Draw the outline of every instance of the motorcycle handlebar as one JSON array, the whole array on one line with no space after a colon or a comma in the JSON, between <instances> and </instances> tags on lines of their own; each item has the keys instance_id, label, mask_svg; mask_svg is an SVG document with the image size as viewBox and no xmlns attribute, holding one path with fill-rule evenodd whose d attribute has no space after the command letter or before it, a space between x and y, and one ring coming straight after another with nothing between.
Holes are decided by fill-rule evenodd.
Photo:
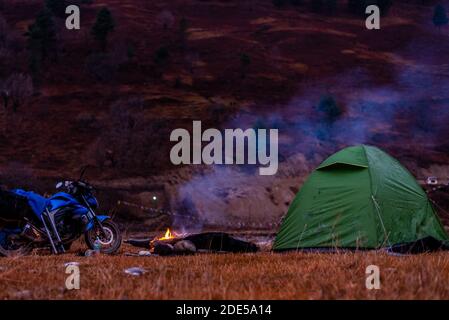
<instances>
[{"instance_id":1,"label":"motorcycle handlebar","mask_svg":"<svg viewBox=\"0 0 449 320\"><path fill-rule=\"evenodd\" d=\"M82 188L87 189L90 191L95 191L98 189L93 186L81 180L76 180L78 181L66 181L57 183L56 188L57 189L59 189L64 186L64 187L68 188L73 187L78 187Z\"/></svg>"},{"instance_id":2,"label":"motorcycle handlebar","mask_svg":"<svg viewBox=\"0 0 449 320\"><path fill-rule=\"evenodd\" d=\"M83 187L81 188L85 188L92 191L96 191L98 189L88 183L84 181L80 180L78 181L77 182L78 186Z\"/></svg>"}]
</instances>

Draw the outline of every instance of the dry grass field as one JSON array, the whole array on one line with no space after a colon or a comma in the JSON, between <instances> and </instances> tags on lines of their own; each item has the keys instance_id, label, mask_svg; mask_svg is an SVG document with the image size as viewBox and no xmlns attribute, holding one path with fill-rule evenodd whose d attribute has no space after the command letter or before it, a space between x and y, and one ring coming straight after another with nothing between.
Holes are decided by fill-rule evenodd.
<instances>
[{"instance_id":1,"label":"dry grass field","mask_svg":"<svg viewBox=\"0 0 449 320\"><path fill-rule=\"evenodd\" d=\"M444 252L409 256L391 256L383 252L360 252L335 254L301 253L215 254L202 254L194 256L164 257L132 257L121 255L113 256L81 257L72 253L59 256L47 256L37 255L20 258L0 258L0 299L449 299L449 254ZM64 264L73 261L80 262L81 282L81 289L71 291L65 290L65 281L66 277ZM365 286L366 277L365 270L369 264L378 264L381 274L381 290L367 290ZM146 273L140 276L127 275L124 270L131 267L140 267L145 269Z\"/></svg>"}]
</instances>

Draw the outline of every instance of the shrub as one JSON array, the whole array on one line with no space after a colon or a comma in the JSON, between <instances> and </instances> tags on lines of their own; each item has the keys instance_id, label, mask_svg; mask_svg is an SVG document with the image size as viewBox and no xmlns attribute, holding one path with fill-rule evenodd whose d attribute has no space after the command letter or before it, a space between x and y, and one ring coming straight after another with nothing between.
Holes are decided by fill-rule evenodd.
<instances>
[{"instance_id":1,"label":"shrub","mask_svg":"<svg viewBox=\"0 0 449 320\"><path fill-rule=\"evenodd\" d=\"M163 30L167 30L172 28L174 24L175 20L175 18L171 11L167 10L165 10L158 14L158 15L156 18L156 20L157 24L161 26Z\"/></svg>"},{"instance_id":2,"label":"shrub","mask_svg":"<svg viewBox=\"0 0 449 320\"><path fill-rule=\"evenodd\" d=\"M75 121L75 123L77 130L82 131L88 131L93 129L97 129L97 119L95 115L91 113L87 113L83 112L85 113L80 113L76 116Z\"/></svg>"},{"instance_id":3,"label":"shrub","mask_svg":"<svg viewBox=\"0 0 449 320\"><path fill-rule=\"evenodd\" d=\"M34 91L32 79L29 75L20 73L15 73L9 77L6 81L2 94L3 100L6 108L9 106L9 100L11 103L13 112L17 112L18 108L26 102L32 95Z\"/></svg>"},{"instance_id":4,"label":"shrub","mask_svg":"<svg viewBox=\"0 0 449 320\"><path fill-rule=\"evenodd\" d=\"M157 49L154 56L154 60L155 64L159 65L163 65L164 64L169 60L170 54L168 48L164 46L162 46Z\"/></svg>"},{"instance_id":5,"label":"shrub","mask_svg":"<svg viewBox=\"0 0 449 320\"><path fill-rule=\"evenodd\" d=\"M442 26L447 25L449 21L447 16L446 11L443 5L436 5L434 9L433 21L434 25L440 29L441 29Z\"/></svg>"},{"instance_id":6,"label":"shrub","mask_svg":"<svg viewBox=\"0 0 449 320\"><path fill-rule=\"evenodd\" d=\"M332 123L336 121L343 113L342 109L341 108L336 102L333 96L329 95L324 95L321 99L317 107L317 110L325 115L325 117L326 121Z\"/></svg>"},{"instance_id":7,"label":"shrub","mask_svg":"<svg viewBox=\"0 0 449 320\"><path fill-rule=\"evenodd\" d=\"M208 118L212 120L214 124L218 124L226 120L229 114L230 114L230 110L228 110L224 104L218 103L214 103L208 107Z\"/></svg>"}]
</instances>

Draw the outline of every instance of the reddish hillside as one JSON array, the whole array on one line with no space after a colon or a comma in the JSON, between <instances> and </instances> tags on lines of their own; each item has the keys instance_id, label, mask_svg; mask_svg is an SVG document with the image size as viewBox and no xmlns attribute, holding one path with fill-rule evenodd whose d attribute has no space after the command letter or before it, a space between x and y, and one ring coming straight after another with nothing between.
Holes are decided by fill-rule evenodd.
<instances>
[{"instance_id":1,"label":"reddish hillside","mask_svg":"<svg viewBox=\"0 0 449 320\"><path fill-rule=\"evenodd\" d=\"M94 180L148 178L158 175L162 184L166 183L178 193L195 174L173 168L169 160L170 130L180 126L191 128L191 120L201 120L207 125L225 127L275 127L280 129L281 175L280 191L274 191L271 181L253 183L271 189L262 191L277 209L276 218L284 212L293 194L310 169L332 152L348 144L367 143L380 146L403 162L417 175L422 175L422 169L437 165L444 174L448 158L447 127L449 98L447 57L449 53L448 30L443 28L440 32L432 24L433 1L423 6L421 1L397 1L381 22L381 31L368 31L364 25L364 20L347 12L344 0L333 14L312 13L308 5L275 8L271 1L171 1L166 3L142 0L110 0L81 5L81 31L70 31L63 29L64 21L57 18L58 34L57 57L45 61L35 82L35 95L15 112L0 109L0 169L4 184L20 185L49 178L74 175L82 164L89 163L98 167L91 173ZM1 63L0 80L15 72L30 72L24 33L42 6L41 0L3 1L0 12L7 22L14 45L12 53ZM97 13L104 5L110 9L117 24L104 54L89 34ZM331 125L326 124L316 106L324 95L332 95L345 113Z\"/></svg>"}]
</instances>

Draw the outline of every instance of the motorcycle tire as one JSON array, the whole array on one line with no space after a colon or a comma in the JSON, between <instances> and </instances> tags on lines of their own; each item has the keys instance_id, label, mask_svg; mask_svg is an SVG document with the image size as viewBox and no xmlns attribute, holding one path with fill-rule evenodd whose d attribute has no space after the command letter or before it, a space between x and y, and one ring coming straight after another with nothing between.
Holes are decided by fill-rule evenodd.
<instances>
[{"instance_id":1,"label":"motorcycle tire","mask_svg":"<svg viewBox=\"0 0 449 320\"><path fill-rule=\"evenodd\" d=\"M106 220L101 223L103 227L108 234L112 236L112 238L104 239L99 239L101 244L100 252L106 254L113 254L117 252L121 246L122 242L122 236L120 231L116 223L111 220ZM94 250L95 248L95 242L98 236L97 232L98 231L94 228L85 233L85 241L89 249Z\"/></svg>"}]
</instances>

